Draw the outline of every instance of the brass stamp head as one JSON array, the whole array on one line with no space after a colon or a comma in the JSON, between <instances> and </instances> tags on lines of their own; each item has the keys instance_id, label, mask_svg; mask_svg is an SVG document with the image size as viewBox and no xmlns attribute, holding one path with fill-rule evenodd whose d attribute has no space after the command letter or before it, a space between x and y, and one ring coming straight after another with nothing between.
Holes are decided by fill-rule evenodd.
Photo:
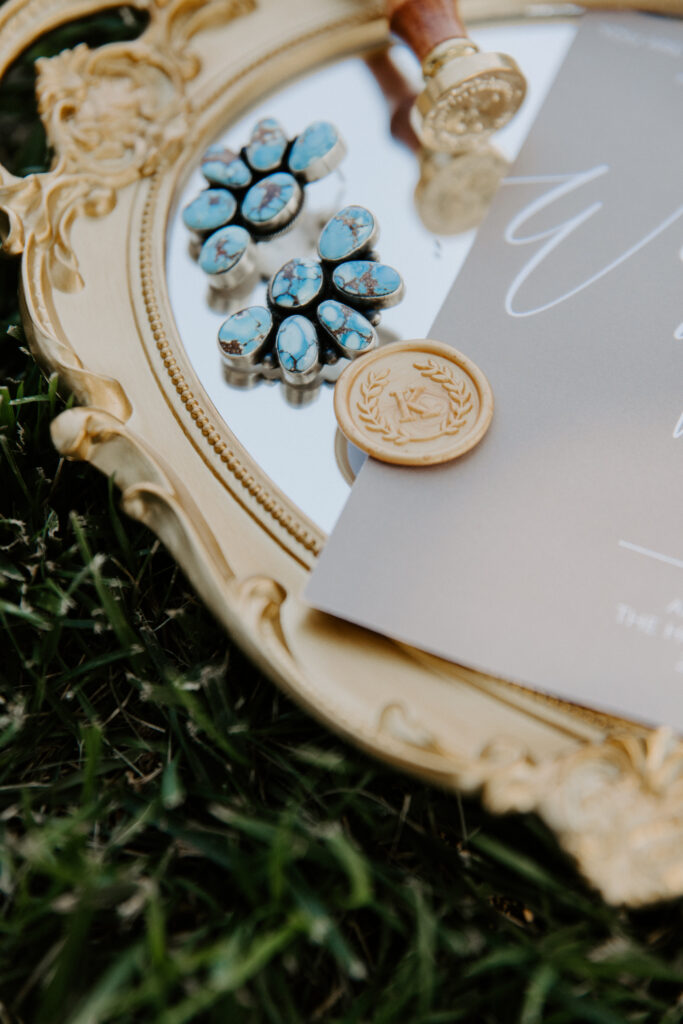
<instances>
[{"instance_id":1,"label":"brass stamp head","mask_svg":"<svg viewBox=\"0 0 683 1024\"><path fill-rule=\"evenodd\" d=\"M425 88L416 101L412 111L413 127L423 145L434 150L453 152L472 145L473 140L484 139L507 123L519 108L526 94L526 80L513 58L503 54L478 52L477 46L468 39L453 39L440 44L423 61Z\"/></svg>"}]
</instances>

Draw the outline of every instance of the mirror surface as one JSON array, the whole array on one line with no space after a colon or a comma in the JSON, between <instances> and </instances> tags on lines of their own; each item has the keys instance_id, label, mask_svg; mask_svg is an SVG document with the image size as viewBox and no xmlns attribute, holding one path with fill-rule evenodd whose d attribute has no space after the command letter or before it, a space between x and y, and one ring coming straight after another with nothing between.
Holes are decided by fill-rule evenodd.
<instances>
[{"instance_id":1,"label":"mirror surface","mask_svg":"<svg viewBox=\"0 0 683 1024\"><path fill-rule=\"evenodd\" d=\"M425 207L425 178L429 169L415 150L390 134L391 106L379 83L387 77L359 56L318 68L260 102L216 139L237 152L247 143L254 123L262 117L275 117L291 139L316 120L333 121L345 140L349 151L336 172L306 187L305 208L291 231L258 247L260 266L272 274L292 256L313 256L321 228L338 209L351 203L368 207L379 221L380 235L376 248L382 261L400 270L407 287L401 304L382 313L380 344L399 339L429 337L430 327L472 244L476 230L437 234L426 225L453 232L448 216L464 224L463 198L442 202L436 215ZM204 389L233 434L278 487L325 532L330 532L348 496L350 479L359 466L360 454L338 436L332 401L334 387L328 382L310 391L299 391L300 404L293 404L291 394L280 381L259 379L247 388L227 381L216 340L218 329L230 312L265 301L266 283L259 281L219 309L209 298L208 279L191 254L189 232L182 220L182 210L207 184L199 169L202 153L197 153L196 166L174 207L167 241L167 271L170 299L182 342ZM492 25L471 32L481 49L512 54L524 72L530 87L524 105L512 123L494 137L493 171L483 170L480 163L467 169L463 158L455 158L445 174L469 194L475 178L498 176L504 165L499 156L511 161L517 153L576 31L575 21ZM390 59L412 89L419 90L419 68L409 51L399 46L391 48ZM477 326L465 323L457 332L457 347L467 353L469 335ZM416 201L416 187L422 174L423 182Z\"/></svg>"}]
</instances>

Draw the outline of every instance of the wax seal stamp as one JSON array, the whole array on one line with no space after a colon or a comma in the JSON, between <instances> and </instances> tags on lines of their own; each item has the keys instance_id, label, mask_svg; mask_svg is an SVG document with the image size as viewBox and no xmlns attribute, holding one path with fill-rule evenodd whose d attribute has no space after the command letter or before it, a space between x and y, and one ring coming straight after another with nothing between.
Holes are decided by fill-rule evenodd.
<instances>
[{"instance_id":1,"label":"wax seal stamp","mask_svg":"<svg viewBox=\"0 0 683 1024\"><path fill-rule=\"evenodd\" d=\"M481 223L508 168L508 160L483 136L461 137L454 151L431 149L423 145L413 125L415 115L413 110L416 97L412 82L387 49L373 51L365 57L365 61L381 90L390 110L390 129L393 138L407 147L417 157L420 175L414 194L416 211L426 228L434 234L447 236L471 230Z\"/></svg>"},{"instance_id":2,"label":"wax seal stamp","mask_svg":"<svg viewBox=\"0 0 683 1024\"><path fill-rule=\"evenodd\" d=\"M454 459L473 448L485 434L493 415L493 394L485 375L471 360L446 344L430 340L415 340L396 343L364 355L345 370L336 385L334 399L335 411L340 428L348 439L359 448L381 461L404 465L433 465Z\"/></svg>"},{"instance_id":3,"label":"wax seal stamp","mask_svg":"<svg viewBox=\"0 0 683 1024\"><path fill-rule=\"evenodd\" d=\"M485 138L505 125L518 110L526 94L526 82L513 58L505 54L483 53L470 41L455 40L444 52L447 56L443 63L435 61L425 73L425 89L418 97L412 111L413 125L423 144L435 150L457 152L460 147L471 144L472 139Z\"/></svg>"},{"instance_id":4,"label":"wax seal stamp","mask_svg":"<svg viewBox=\"0 0 683 1024\"><path fill-rule=\"evenodd\" d=\"M425 87L412 108L412 124L423 145L433 150L456 152L471 145L472 141L485 138L503 126L514 116L526 95L526 80L512 56L499 53L480 53L478 47L469 37L459 12L457 0L384 0L392 31L407 43L421 62Z\"/></svg>"},{"instance_id":5,"label":"wax seal stamp","mask_svg":"<svg viewBox=\"0 0 683 1024\"><path fill-rule=\"evenodd\" d=\"M209 185L183 210L182 218L191 235L191 250L206 274L210 287L215 291L226 295L256 271L256 243L263 243L289 230L303 208L306 187L336 170L346 153L346 145L334 124L323 121L314 122L293 139L288 139L278 121L273 118L264 118L255 124L248 144L237 153L219 143L210 147L203 156L200 170Z\"/></svg>"}]
</instances>

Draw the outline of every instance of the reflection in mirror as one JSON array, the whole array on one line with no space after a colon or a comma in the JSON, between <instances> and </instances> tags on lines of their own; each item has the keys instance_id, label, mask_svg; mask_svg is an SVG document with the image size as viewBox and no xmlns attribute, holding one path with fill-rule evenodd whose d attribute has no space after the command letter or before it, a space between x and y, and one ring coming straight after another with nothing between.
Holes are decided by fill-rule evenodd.
<instances>
[{"instance_id":1,"label":"reflection in mirror","mask_svg":"<svg viewBox=\"0 0 683 1024\"><path fill-rule=\"evenodd\" d=\"M417 156L419 177L414 194L415 208L425 227L434 234L447 236L463 233L477 227L483 219L508 165L502 153L486 139L471 136L462 140L456 152L431 149L421 143L414 129L411 115L416 97L411 81L401 70L388 48L368 54L366 60L391 110L390 128L393 138L403 143Z\"/></svg>"},{"instance_id":2,"label":"reflection in mirror","mask_svg":"<svg viewBox=\"0 0 683 1024\"><path fill-rule=\"evenodd\" d=\"M511 53L527 75L530 92L517 118L496 136L496 150L481 148L452 157L425 153L402 123L401 109L421 86L413 57L399 45L386 53L348 58L314 70L264 99L214 141L239 153L256 121L269 117L277 119L290 139L303 131L311 122L324 121L337 125L348 153L335 172L306 186L305 207L288 232L270 240L255 242L255 269L234 290L223 293L210 287L197 259L197 240L182 221L182 210L208 185L200 170L202 153L198 153L195 170L177 199L168 234L167 271L171 304L183 344L206 393L231 431L271 480L321 528L329 532L343 506L360 460L338 440L332 401L332 384L292 388L277 380L226 371L216 337L227 316L247 306L267 306L267 281L288 259L314 257L321 229L340 208L353 203L370 209L379 223L381 258L400 272L407 287L402 305L384 311L378 333L379 345L402 339L428 337L431 325L473 241L474 234L507 163L518 150L575 32L574 22L560 21L546 23L490 26L472 34L483 48ZM466 352L473 325L463 323L456 344Z\"/></svg>"}]
</instances>

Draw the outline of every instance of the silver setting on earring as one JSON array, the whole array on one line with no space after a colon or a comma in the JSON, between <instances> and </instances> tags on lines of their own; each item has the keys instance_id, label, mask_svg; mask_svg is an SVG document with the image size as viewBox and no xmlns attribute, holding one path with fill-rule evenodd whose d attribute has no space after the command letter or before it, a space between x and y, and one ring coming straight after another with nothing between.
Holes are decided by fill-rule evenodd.
<instances>
[{"instance_id":1,"label":"silver setting on earring","mask_svg":"<svg viewBox=\"0 0 683 1024\"><path fill-rule=\"evenodd\" d=\"M374 215L362 206L347 206L330 219L321 232L318 244L318 258L291 258L272 276L267 289L267 306L252 306L233 314L222 324L218 334L218 346L230 379L250 380L256 376L277 377L294 389L309 387L323 379L334 380L349 361L378 346L377 325L380 319L379 310L400 303L405 289L401 275L393 268L380 262L373 248L380 232Z\"/></svg>"},{"instance_id":2,"label":"silver setting on earring","mask_svg":"<svg viewBox=\"0 0 683 1024\"><path fill-rule=\"evenodd\" d=\"M252 243L262 243L281 235L292 227L304 205L306 187L336 170L346 153L346 145L334 124L323 121L314 122L292 140L288 139L279 123L274 118L265 118L257 122L246 146L238 153L221 144L210 147L202 158L201 169L209 187L200 193L183 211L183 221L191 234L190 251L207 275L212 290L224 293L231 291L257 270L256 252L239 232L246 231Z\"/></svg>"}]
</instances>

